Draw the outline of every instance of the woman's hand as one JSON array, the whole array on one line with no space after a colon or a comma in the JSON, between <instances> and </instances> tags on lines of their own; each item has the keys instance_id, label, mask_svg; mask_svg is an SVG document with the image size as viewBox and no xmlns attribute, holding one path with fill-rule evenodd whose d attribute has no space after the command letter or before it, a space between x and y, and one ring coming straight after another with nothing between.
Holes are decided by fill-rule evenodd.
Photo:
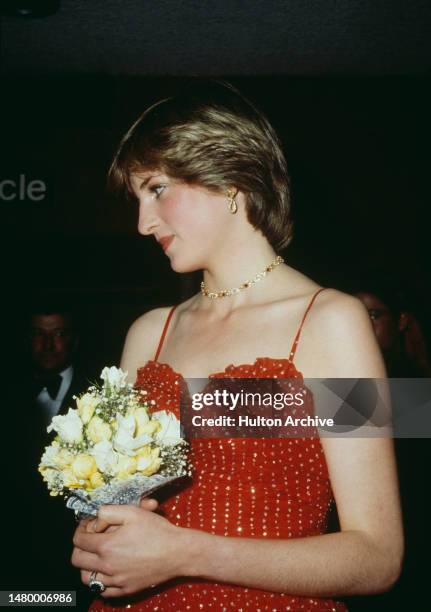
<instances>
[{"instance_id":1,"label":"woman's hand","mask_svg":"<svg viewBox=\"0 0 431 612\"><path fill-rule=\"evenodd\" d=\"M107 587L102 596L109 598L130 595L179 575L183 575L184 552L187 548L187 530L176 527L167 520L151 510L129 506L108 505L101 508L96 524L92 521L92 533L88 522L81 522L75 533L74 540L75 547L72 556L72 564L81 569L81 577L84 584L88 584L92 570L97 572L97 578ZM144 506L155 506L146 500Z\"/></svg>"},{"instance_id":2,"label":"woman's hand","mask_svg":"<svg viewBox=\"0 0 431 612\"><path fill-rule=\"evenodd\" d=\"M113 525L101 519L99 515L96 519L93 519L82 521L82 523L85 523L85 527L86 531L92 533L96 532L100 533L106 531L112 531L118 528L118 525ZM158 503L156 499L150 498L142 498L140 502L140 507L146 510L151 511L155 511L158 507Z\"/></svg>"}]
</instances>

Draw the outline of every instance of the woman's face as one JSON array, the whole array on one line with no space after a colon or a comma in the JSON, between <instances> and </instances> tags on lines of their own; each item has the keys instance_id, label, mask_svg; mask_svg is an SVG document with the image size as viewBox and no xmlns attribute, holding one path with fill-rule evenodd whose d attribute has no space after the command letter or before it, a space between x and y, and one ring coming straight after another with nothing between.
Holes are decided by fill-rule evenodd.
<instances>
[{"instance_id":1,"label":"woman's face","mask_svg":"<svg viewBox=\"0 0 431 612\"><path fill-rule=\"evenodd\" d=\"M225 195L212 193L199 186L193 186L175 180L156 170L139 172L131 175L131 184L134 193L139 202L139 212L138 231L143 235L153 235L171 261L172 268L179 272L187 272L206 267L211 257L219 246L223 238L228 213L228 200Z\"/></svg>"}]
</instances>

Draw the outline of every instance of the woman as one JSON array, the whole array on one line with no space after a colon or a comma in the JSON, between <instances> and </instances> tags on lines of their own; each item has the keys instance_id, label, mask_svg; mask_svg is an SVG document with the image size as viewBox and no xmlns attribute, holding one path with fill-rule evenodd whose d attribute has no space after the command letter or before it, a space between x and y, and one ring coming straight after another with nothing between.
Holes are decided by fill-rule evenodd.
<instances>
[{"instance_id":1,"label":"woman","mask_svg":"<svg viewBox=\"0 0 431 612\"><path fill-rule=\"evenodd\" d=\"M124 137L110 172L114 182L132 192L139 205L139 233L156 238L177 273L203 269L202 292L173 309L158 309L145 314L132 325L126 340L121 367L161 405L177 409L177 393L187 377L221 377L268 378L384 377L384 368L365 309L355 298L321 287L277 258L277 253L288 244L291 236L289 189L285 162L277 136L265 118L230 86L216 85L191 89L188 94L163 100L147 110ZM97 523L82 523L76 532L72 563L81 569L83 583L96 579L106 587L102 600L95 601L92 610L110 610L117 598L137 594L137 603L127 605L137 610L259 609L278 610L346 610L333 596L378 592L389 588L399 575L403 543L392 441L386 438L362 439L323 438L269 439L238 439L192 440L193 481L161 504L160 512L154 512L156 502L148 499L141 508L107 506L101 509ZM341 532L326 534L328 511L335 498Z\"/></svg>"}]
</instances>

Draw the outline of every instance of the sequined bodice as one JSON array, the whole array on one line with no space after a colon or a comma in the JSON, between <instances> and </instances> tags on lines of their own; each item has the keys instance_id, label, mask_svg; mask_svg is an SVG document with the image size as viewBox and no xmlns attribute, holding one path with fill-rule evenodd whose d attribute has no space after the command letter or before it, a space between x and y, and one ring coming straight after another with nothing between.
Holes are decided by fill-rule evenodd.
<instances>
[{"instance_id":1,"label":"sequined bodice","mask_svg":"<svg viewBox=\"0 0 431 612\"><path fill-rule=\"evenodd\" d=\"M270 438L200 439L191 440L191 461L193 465L193 477L178 490L164 491L165 499L161 504L161 510L170 521L178 526L196 528L221 536L273 539L287 539L321 534L326 531L328 514L333 499L323 450L319 438ZM120 609L145 610L204 610L211 608L219 610L266 610L345 611L345 604L322 598L299 597L224 584L186 579L179 579L143 593L142 601ZM150 360L146 365L138 370L136 386L147 390L148 398L155 400L157 407L170 409L178 414L180 394L186 384L183 378L168 365ZM222 372L212 374L210 378L236 377L247 378L303 378L292 362L287 359L258 358L254 363L228 367ZM111 610L107 603L95 602L93 610Z\"/></svg>"}]
</instances>

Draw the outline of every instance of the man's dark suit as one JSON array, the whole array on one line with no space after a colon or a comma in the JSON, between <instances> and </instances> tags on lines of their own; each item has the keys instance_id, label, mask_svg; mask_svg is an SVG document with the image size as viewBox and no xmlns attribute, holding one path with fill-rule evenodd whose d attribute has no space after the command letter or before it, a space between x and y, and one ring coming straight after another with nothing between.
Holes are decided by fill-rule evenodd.
<instances>
[{"instance_id":1,"label":"man's dark suit","mask_svg":"<svg viewBox=\"0 0 431 612\"><path fill-rule=\"evenodd\" d=\"M86 609L91 597L89 590L81 584L79 571L71 566L72 539L76 524L73 513L65 507L65 500L61 497L51 497L37 469L44 447L52 441L54 434L46 433L46 418L36 400L31 374L25 384L18 381L13 386L14 390L6 403L9 417L7 428L9 435L5 460L13 467L8 474L8 485L14 502L6 513L10 529L7 535L10 561L5 575L4 588L50 590L76 590L78 601L77 610ZM79 370L75 370L70 386L61 404L60 413L66 413L69 407L76 407L73 396L82 393L89 385L88 379Z\"/></svg>"},{"instance_id":2,"label":"man's dark suit","mask_svg":"<svg viewBox=\"0 0 431 612\"><path fill-rule=\"evenodd\" d=\"M47 419L42 408L37 404L36 399L37 391L30 387L31 396L30 401L33 407L33 420L35 428L35 432L34 445L37 458L40 459L41 452L45 446L51 442L54 436L53 433L47 434L46 429L51 419ZM57 415L63 415L67 413L69 408L76 408L76 404L73 397L83 393L91 384L89 378L78 368L74 367L72 379L69 387L64 397L58 410ZM36 437L36 430L39 434L39 438Z\"/></svg>"}]
</instances>

